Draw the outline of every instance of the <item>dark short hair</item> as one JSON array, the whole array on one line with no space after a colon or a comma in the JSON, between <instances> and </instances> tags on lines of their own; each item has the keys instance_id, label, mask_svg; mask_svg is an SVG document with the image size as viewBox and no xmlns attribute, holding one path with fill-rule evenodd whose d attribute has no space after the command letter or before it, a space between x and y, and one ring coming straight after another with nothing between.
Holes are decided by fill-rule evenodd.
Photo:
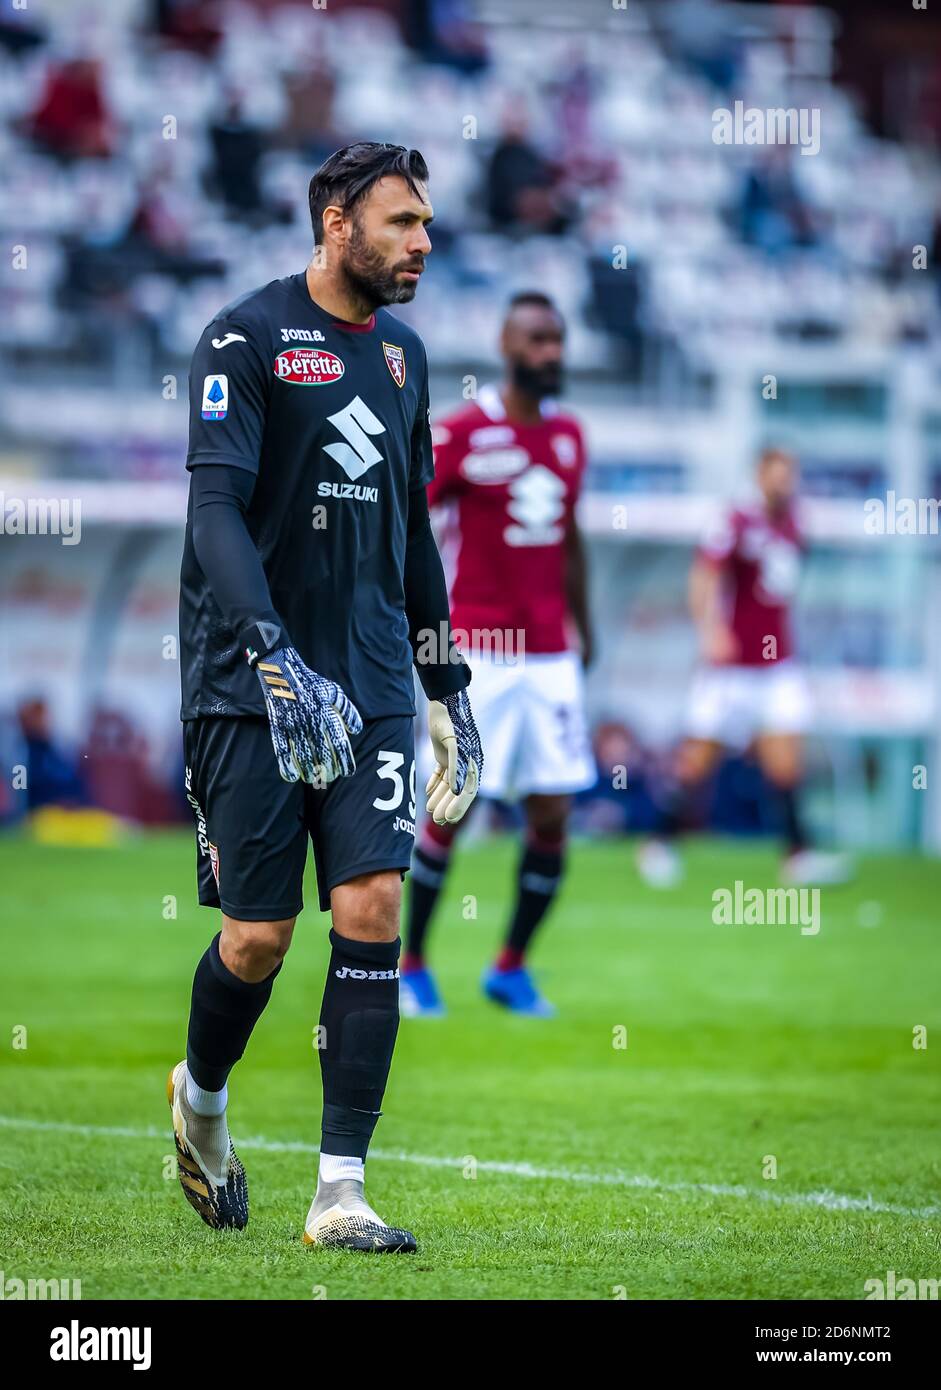
<instances>
[{"instance_id":1,"label":"dark short hair","mask_svg":"<svg viewBox=\"0 0 941 1390\"><path fill-rule=\"evenodd\" d=\"M390 176L402 177L414 194L419 195L418 183L428 181L428 171L424 158L418 150L385 142L355 142L335 152L316 171L309 184L309 206L315 242L319 244L323 239L323 212L331 203L340 206L346 214L351 212L378 180Z\"/></svg>"},{"instance_id":2,"label":"dark short hair","mask_svg":"<svg viewBox=\"0 0 941 1390\"><path fill-rule=\"evenodd\" d=\"M507 314L517 307L526 306L534 306L547 308L553 311L561 319L561 314L551 297L543 292L534 290L517 292L511 298L507 306Z\"/></svg>"}]
</instances>

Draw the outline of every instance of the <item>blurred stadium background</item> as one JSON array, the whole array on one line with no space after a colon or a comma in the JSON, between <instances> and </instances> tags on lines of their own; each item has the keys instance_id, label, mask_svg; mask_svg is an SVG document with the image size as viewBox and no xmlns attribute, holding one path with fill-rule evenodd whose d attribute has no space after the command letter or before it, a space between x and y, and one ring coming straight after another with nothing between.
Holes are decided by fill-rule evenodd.
<instances>
[{"instance_id":1,"label":"blurred stadium background","mask_svg":"<svg viewBox=\"0 0 941 1390\"><path fill-rule=\"evenodd\" d=\"M358 137L418 146L431 167L435 246L418 298L402 311L425 338L431 364L433 410L443 412L498 371L495 337L508 294L534 285L554 294L569 321L569 402L587 427L592 459L581 517L590 540L599 657L588 687L601 779L578 808L581 829L597 834L643 829L682 714L695 645L684 596L690 551L716 505L747 490L756 448L771 440L796 449L814 546L800 596L800 646L816 695L809 815L822 836L852 847L941 848L941 796L934 785L913 797L913 766L939 764L941 570L937 536L869 536L864 525L866 498L941 496L938 138L941 127L939 18L906 5L641 3L582 0L380 0L370 5L281 0L43 0L19 10L5 0L0 28L0 210L7 252L0 260L0 494L81 501L81 544L3 529L0 742L6 767L29 767L25 793L0 780L0 820L13 825L29 811L44 836L106 838L115 825L185 822L175 629L184 512L187 361L203 325L231 297L306 264L311 242L305 192L312 169L332 150ZM712 112L739 99L747 106L819 108L821 149L714 144ZM759 833L757 771L736 761L725 768L704 819L722 830ZM49 813L53 806L96 808L112 819ZM629 791L611 791L611 767L631 769Z\"/></svg>"}]
</instances>

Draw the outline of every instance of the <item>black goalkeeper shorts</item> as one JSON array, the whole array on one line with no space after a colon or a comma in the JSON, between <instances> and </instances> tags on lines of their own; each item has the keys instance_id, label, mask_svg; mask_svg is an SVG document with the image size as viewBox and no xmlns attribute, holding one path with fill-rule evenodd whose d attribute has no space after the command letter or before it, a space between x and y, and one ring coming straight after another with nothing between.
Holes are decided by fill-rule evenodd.
<instances>
[{"instance_id":1,"label":"black goalkeeper shorts","mask_svg":"<svg viewBox=\"0 0 941 1390\"><path fill-rule=\"evenodd\" d=\"M300 782L292 784L281 780L266 717L205 717L184 722L185 789L196 818L198 896L201 905L220 908L232 918L249 921L282 920L303 910L302 889L309 837L313 844L321 911L329 910L331 889L359 875L386 869L408 870L414 841L416 804L413 717L390 716L364 722L363 732L351 740L357 769L320 790Z\"/></svg>"}]
</instances>

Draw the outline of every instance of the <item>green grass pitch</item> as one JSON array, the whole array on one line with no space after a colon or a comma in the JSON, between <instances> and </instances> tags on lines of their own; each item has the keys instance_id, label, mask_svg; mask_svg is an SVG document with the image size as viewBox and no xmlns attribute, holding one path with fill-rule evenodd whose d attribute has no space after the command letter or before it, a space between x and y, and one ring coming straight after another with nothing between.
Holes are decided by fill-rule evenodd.
<instances>
[{"instance_id":1,"label":"green grass pitch","mask_svg":"<svg viewBox=\"0 0 941 1390\"><path fill-rule=\"evenodd\" d=\"M820 934L803 936L797 926L714 926L713 889L776 883L772 848L698 840L689 847L687 880L673 893L657 894L639 884L629 844L574 844L564 894L532 960L559 1019L539 1022L508 1017L481 998L478 982L507 914L517 847L509 840L470 845L457 857L432 947L450 1012L445 1020L403 1021L387 1101L368 1168L368 1192L381 1214L417 1232L418 1256L382 1258L304 1249L299 1237L315 1181L320 1074L312 1044L326 959L327 919L316 910L313 882L276 992L231 1083L230 1123L251 1183L252 1220L245 1234L211 1233L185 1203L175 1177L164 1088L168 1069L182 1054L191 973L217 918L195 904L191 835L144 835L115 850L49 849L12 836L0 842L5 953L0 982L0 1265L6 1278L80 1278L83 1298L428 1299L863 1298L867 1278L939 1278L941 1039L939 1009L941 864L909 857L868 858L852 886L822 891ZM927 1049L912 1046L918 1026L927 1027Z\"/></svg>"}]
</instances>

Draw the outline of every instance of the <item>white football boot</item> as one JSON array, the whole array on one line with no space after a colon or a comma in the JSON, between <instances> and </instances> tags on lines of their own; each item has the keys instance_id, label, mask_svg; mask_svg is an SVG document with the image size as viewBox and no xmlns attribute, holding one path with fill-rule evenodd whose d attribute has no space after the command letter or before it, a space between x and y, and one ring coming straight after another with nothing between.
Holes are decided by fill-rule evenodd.
<instances>
[{"instance_id":1,"label":"white football boot","mask_svg":"<svg viewBox=\"0 0 941 1390\"><path fill-rule=\"evenodd\" d=\"M812 849L803 849L790 854L782 863L781 874L783 881L794 886L835 885L847 882L852 876L853 870L852 861L844 854L824 852Z\"/></svg>"},{"instance_id":2,"label":"white football boot","mask_svg":"<svg viewBox=\"0 0 941 1390\"><path fill-rule=\"evenodd\" d=\"M199 1116L193 1111L186 1094L186 1063L184 1059L171 1071L167 1085L178 1163L178 1175L186 1199L212 1229L244 1229L248 1222L249 1208L247 1181L244 1169L234 1150L224 1115L209 1117Z\"/></svg>"},{"instance_id":3,"label":"white football boot","mask_svg":"<svg viewBox=\"0 0 941 1390\"><path fill-rule=\"evenodd\" d=\"M371 1253L414 1253L418 1247L415 1238L408 1230L388 1226L374 1211L364 1199L364 1182L351 1178L342 1178L333 1182L326 1182L320 1177L315 1196L307 1216L303 1238L304 1244L347 1249Z\"/></svg>"},{"instance_id":4,"label":"white football boot","mask_svg":"<svg viewBox=\"0 0 941 1390\"><path fill-rule=\"evenodd\" d=\"M659 889L670 889L675 887L682 881L684 874L682 860L673 845L661 839L647 839L639 845L636 856L637 869L641 877L648 886Z\"/></svg>"}]
</instances>

